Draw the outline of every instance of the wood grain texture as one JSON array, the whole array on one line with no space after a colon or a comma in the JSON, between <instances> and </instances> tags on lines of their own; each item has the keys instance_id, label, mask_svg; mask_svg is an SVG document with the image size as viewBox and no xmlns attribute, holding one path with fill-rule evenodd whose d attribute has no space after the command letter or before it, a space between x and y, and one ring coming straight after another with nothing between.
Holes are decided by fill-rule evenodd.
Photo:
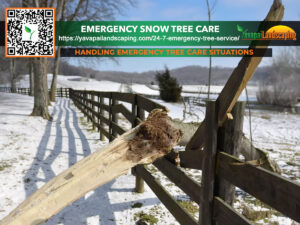
<instances>
[{"instance_id":1,"label":"wood grain texture","mask_svg":"<svg viewBox=\"0 0 300 225\"><path fill-rule=\"evenodd\" d=\"M214 200L214 221L218 223L216 224L227 225L251 225L253 224L249 221L243 216L238 213L228 204L225 201L218 197L217 196Z\"/></svg>"},{"instance_id":2,"label":"wood grain texture","mask_svg":"<svg viewBox=\"0 0 300 225\"><path fill-rule=\"evenodd\" d=\"M200 204L201 192L201 186L187 175L179 168L178 168L170 162L167 160L163 158L157 160L152 164L155 166L165 175L175 184L188 195L189 195L192 200L199 204Z\"/></svg>"},{"instance_id":3,"label":"wood grain texture","mask_svg":"<svg viewBox=\"0 0 300 225\"><path fill-rule=\"evenodd\" d=\"M138 165L136 170L137 174L144 178L144 179L151 189L176 219L180 224L189 225L197 225L197 223L195 219L184 209L179 205L176 201L162 186L144 167L143 165Z\"/></svg>"},{"instance_id":4,"label":"wood grain texture","mask_svg":"<svg viewBox=\"0 0 300 225\"><path fill-rule=\"evenodd\" d=\"M206 110L207 118L206 124L208 136L206 140L206 147L204 151L202 174L202 180L201 184L202 188L201 195L202 193L201 200L199 218L199 224L211 225L213 223L212 218L213 220L213 201L215 193L215 171L216 165L217 143L217 134L218 130L217 117L217 110L215 102L209 101L211 102L207 102Z\"/></svg>"},{"instance_id":5,"label":"wood grain texture","mask_svg":"<svg viewBox=\"0 0 300 225\"><path fill-rule=\"evenodd\" d=\"M169 152L178 142L182 135L180 131L173 127L170 119L164 111L160 110L155 110L149 114L148 119L137 127L130 130L117 138L107 146L86 157L55 177L28 198L0 222L1 225L38 225L43 223L62 209L76 200L80 198L90 191L128 172L129 169L139 164L151 163ZM159 128L154 127L155 122L163 125ZM158 134L163 139L158 138Z\"/></svg>"},{"instance_id":6,"label":"wood grain texture","mask_svg":"<svg viewBox=\"0 0 300 225\"><path fill-rule=\"evenodd\" d=\"M218 154L218 173L221 178L225 179L234 185L240 188L259 199L273 208L279 211L294 220L300 223L300 194L300 185L274 173L262 168L253 166L238 159L226 153L223 152Z\"/></svg>"}]
</instances>

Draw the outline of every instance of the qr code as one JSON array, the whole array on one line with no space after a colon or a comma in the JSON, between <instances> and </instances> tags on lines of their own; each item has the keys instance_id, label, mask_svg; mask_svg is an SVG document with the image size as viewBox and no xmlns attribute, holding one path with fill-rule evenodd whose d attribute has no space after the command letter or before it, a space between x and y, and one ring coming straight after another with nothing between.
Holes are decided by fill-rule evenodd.
<instances>
[{"instance_id":1,"label":"qr code","mask_svg":"<svg viewBox=\"0 0 300 225\"><path fill-rule=\"evenodd\" d=\"M17 8L15 9L11 8L7 8L6 11L6 55L8 57L55 57L55 46L54 29L55 24L54 13L54 8Z\"/></svg>"}]
</instances>

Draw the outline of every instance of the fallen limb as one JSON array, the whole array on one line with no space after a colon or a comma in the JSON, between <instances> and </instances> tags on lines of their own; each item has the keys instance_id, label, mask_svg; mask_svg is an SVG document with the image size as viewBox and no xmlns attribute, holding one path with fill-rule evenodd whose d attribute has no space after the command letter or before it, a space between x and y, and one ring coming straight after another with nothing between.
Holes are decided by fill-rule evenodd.
<instances>
[{"instance_id":1,"label":"fallen limb","mask_svg":"<svg viewBox=\"0 0 300 225\"><path fill-rule=\"evenodd\" d=\"M178 142L182 136L182 132L178 129L174 128L173 124L167 113L160 110L153 110L145 122L141 123L138 127L131 130L116 139L106 147L88 156L77 163L51 180L22 203L6 217L0 223L2 225L36 225L44 223L51 217L68 205L83 196L88 192L128 172L128 170L138 164L151 163L169 152Z\"/></svg>"}]
</instances>

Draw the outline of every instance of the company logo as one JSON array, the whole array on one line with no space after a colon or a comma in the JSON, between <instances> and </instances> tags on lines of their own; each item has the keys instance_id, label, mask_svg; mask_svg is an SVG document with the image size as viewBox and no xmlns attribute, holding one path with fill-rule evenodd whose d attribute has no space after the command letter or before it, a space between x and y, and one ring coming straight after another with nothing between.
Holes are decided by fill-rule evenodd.
<instances>
[{"instance_id":1,"label":"company logo","mask_svg":"<svg viewBox=\"0 0 300 225\"><path fill-rule=\"evenodd\" d=\"M38 41L38 25L36 24L25 24L23 25L22 40L25 41L36 41L34 42Z\"/></svg>"},{"instance_id":2,"label":"company logo","mask_svg":"<svg viewBox=\"0 0 300 225\"><path fill-rule=\"evenodd\" d=\"M295 41L297 40L296 36L296 32L291 28L287 26L283 25L280 25L274 26L270 28L266 31L254 32L248 32L248 29L244 29L242 26L238 25L237 26L237 30L243 34L242 39L243 40L291 40Z\"/></svg>"}]
</instances>

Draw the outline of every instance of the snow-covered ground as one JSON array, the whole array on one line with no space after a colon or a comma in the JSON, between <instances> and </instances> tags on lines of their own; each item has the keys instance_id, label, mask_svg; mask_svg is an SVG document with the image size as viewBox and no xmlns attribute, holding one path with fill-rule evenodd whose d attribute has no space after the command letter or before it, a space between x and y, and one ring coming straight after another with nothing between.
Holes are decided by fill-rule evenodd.
<instances>
[{"instance_id":1,"label":"snow-covered ground","mask_svg":"<svg viewBox=\"0 0 300 225\"><path fill-rule=\"evenodd\" d=\"M85 156L108 143L99 141L99 134L91 129L81 114L68 99L59 99L57 103L50 108L54 118L51 123L38 118L28 116L32 110L33 101L31 97L14 94L0 93L0 208L0 218L6 215L30 194L54 176ZM160 202L146 184L145 194L137 194L133 192L135 180L132 175L125 175L88 194L65 209L50 220L46 224L87 225L134 224L143 213L154 220L158 219L157 224L178 224L173 217ZM300 182L300 115L267 111L251 111L253 144L267 151L272 159L278 163L282 170L282 175L296 182ZM121 84L107 81L83 80L79 77L68 77L58 76L58 87L71 87L77 89L82 89L104 91L126 91L127 87ZM183 112L184 107L183 103L166 103L160 100L154 100L170 109L169 115L173 118L177 118L186 121L202 121L205 114L205 108L187 105L185 116ZM186 195L152 166L148 167L168 191L178 200L192 211L197 209L195 203L189 201ZM235 206L240 213L246 204L259 211L270 210L265 206L257 203L255 199L238 190L238 197ZM257 224L274 224L291 225L292 221L275 212L271 217L256 221ZM144 85L133 84L132 89L138 93L152 94L154 90ZM194 170L185 170L188 174L200 183L201 177L201 172ZM250 137L249 116L246 112L244 123L244 133ZM18 86L28 87L28 80L25 76ZM129 126L121 120L123 127ZM198 213L193 212L196 218Z\"/></svg>"},{"instance_id":2,"label":"snow-covered ground","mask_svg":"<svg viewBox=\"0 0 300 225\"><path fill-rule=\"evenodd\" d=\"M0 220L31 194L56 175L92 152L104 146L108 142L99 142L99 132L93 131L82 115L69 99L59 99L50 109L53 116L53 121L46 121L38 117L28 117L32 109L33 101L32 97L16 94L0 93L0 192ZM134 193L135 177L129 174L121 177L89 193L83 198L75 202L48 221L47 225L61 224L70 225L122 225L134 224L142 213L155 214L155 218L159 219L159 224L178 224L150 189L146 185L144 194ZM178 199L183 199L182 193L172 192L173 196Z\"/></svg>"}]
</instances>

